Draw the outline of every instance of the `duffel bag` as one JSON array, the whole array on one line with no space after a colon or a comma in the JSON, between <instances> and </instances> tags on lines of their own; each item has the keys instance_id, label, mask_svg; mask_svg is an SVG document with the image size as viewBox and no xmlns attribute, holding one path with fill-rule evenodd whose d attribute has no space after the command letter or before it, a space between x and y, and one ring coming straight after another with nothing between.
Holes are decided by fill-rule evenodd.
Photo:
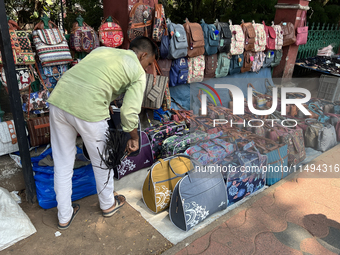
<instances>
[{"instance_id":1,"label":"duffel bag","mask_svg":"<svg viewBox=\"0 0 340 255\"><path fill-rule=\"evenodd\" d=\"M254 136L250 136L246 138L254 141L256 146L261 154L268 156L268 163L266 177L266 185L272 185L289 175L290 172L288 168L288 144L278 144L271 140L267 138L260 137Z\"/></svg>"},{"instance_id":2,"label":"duffel bag","mask_svg":"<svg viewBox=\"0 0 340 255\"><path fill-rule=\"evenodd\" d=\"M153 126L147 127L144 131L148 136L151 144L152 152L154 156L154 160L155 160L161 157L161 154L162 144L165 139L173 135L175 135L179 133L184 131L187 128L185 124L173 121L172 122L165 124L157 124Z\"/></svg>"},{"instance_id":3,"label":"duffel bag","mask_svg":"<svg viewBox=\"0 0 340 255\"><path fill-rule=\"evenodd\" d=\"M181 230L188 231L208 217L217 212L227 208L227 200L224 182L221 172L215 171L204 171L202 168L198 171L191 171L177 183L174 189L170 205L169 213L170 219L174 225L181 229ZM171 167L173 165L171 161Z\"/></svg>"},{"instance_id":4,"label":"duffel bag","mask_svg":"<svg viewBox=\"0 0 340 255\"><path fill-rule=\"evenodd\" d=\"M178 155L180 156L175 156L164 159L165 160L161 159L152 165L146 177L142 187L142 197L145 204L153 213L158 213L164 210L168 207L170 203L171 195L176 184L185 174L193 168L191 161L189 156L183 155ZM171 161L171 167L169 166Z\"/></svg>"},{"instance_id":5,"label":"duffel bag","mask_svg":"<svg viewBox=\"0 0 340 255\"><path fill-rule=\"evenodd\" d=\"M217 163L217 164L221 166L223 174L225 181L225 186L227 194L228 200L228 206L229 206L241 200L247 196L251 194L264 187L266 180L266 176L265 167L267 167L267 163L268 159L266 155L261 155L255 146L254 141L236 139L238 140L234 141L238 144L246 141L246 143L241 150L237 149L237 151L230 156ZM228 168L228 171L223 170Z\"/></svg>"},{"instance_id":6,"label":"duffel bag","mask_svg":"<svg viewBox=\"0 0 340 255\"><path fill-rule=\"evenodd\" d=\"M215 164L218 161L226 157L232 153L234 152L234 144L230 143L218 138L215 138L207 141L201 142L189 148L185 151L185 154L189 155L199 163L203 165L211 164Z\"/></svg>"}]
</instances>

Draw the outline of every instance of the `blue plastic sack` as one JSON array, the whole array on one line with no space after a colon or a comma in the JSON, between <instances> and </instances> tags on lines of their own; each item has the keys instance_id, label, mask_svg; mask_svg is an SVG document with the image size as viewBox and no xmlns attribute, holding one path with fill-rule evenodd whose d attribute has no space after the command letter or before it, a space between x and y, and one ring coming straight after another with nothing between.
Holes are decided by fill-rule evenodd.
<instances>
[{"instance_id":1,"label":"blue plastic sack","mask_svg":"<svg viewBox=\"0 0 340 255\"><path fill-rule=\"evenodd\" d=\"M57 206L56 195L54 189L54 174L53 167L47 166L39 166L38 162L50 154L52 158L52 151L50 147L40 155L36 157L32 157L31 160L33 165L34 177L36 186L37 198L38 202L41 207L45 209L49 209ZM75 169L72 179L72 195L71 199L74 201L97 193L95 179L92 167L92 164ZM77 153L82 153L81 149L77 147Z\"/></svg>"}]
</instances>

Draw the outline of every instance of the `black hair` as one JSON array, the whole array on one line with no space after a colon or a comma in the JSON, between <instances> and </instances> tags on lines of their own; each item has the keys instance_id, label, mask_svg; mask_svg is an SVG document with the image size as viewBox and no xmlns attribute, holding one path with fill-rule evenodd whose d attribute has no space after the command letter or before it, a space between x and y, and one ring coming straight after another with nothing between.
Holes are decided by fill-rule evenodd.
<instances>
[{"instance_id":1,"label":"black hair","mask_svg":"<svg viewBox=\"0 0 340 255\"><path fill-rule=\"evenodd\" d=\"M156 60L158 60L159 56L159 52L158 47L150 38L142 36L138 36L138 37L131 41L129 49L133 49L137 51L142 51L146 52L151 55L154 55Z\"/></svg>"}]
</instances>

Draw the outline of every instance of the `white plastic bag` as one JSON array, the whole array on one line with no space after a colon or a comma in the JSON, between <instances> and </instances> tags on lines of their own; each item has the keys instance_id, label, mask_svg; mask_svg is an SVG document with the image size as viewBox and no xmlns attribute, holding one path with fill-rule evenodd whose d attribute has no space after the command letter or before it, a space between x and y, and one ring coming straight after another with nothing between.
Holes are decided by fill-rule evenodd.
<instances>
[{"instance_id":1,"label":"white plastic bag","mask_svg":"<svg viewBox=\"0 0 340 255\"><path fill-rule=\"evenodd\" d=\"M0 187L0 247L0 251L33 234L37 231L28 217L6 189Z\"/></svg>"}]
</instances>

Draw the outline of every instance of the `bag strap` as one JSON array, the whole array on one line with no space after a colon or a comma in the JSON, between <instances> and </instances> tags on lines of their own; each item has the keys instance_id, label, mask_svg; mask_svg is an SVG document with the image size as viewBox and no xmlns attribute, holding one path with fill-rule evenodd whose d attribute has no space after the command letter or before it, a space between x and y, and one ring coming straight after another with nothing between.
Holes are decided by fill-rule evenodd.
<instances>
[{"instance_id":1,"label":"bag strap","mask_svg":"<svg viewBox=\"0 0 340 255\"><path fill-rule=\"evenodd\" d=\"M170 159L169 164L170 169L175 175L179 177L183 177L187 175L187 173L181 174L176 173L176 172L171 165L171 162L172 160L177 158L184 163L183 160L180 159L181 157L186 158L190 160L190 162L191 164L192 160L190 156L183 154L181 154L174 157L175 158ZM188 172L192 171L194 169L188 169ZM187 165L185 164L184 164L185 166Z\"/></svg>"},{"instance_id":2,"label":"bag strap","mask_svg":"<svg viewBox=\"0 0 340 255\"><path fill-rule=\"evenodd\" d=\"M111 18L112 19L112 23L113 22L119 25L120 27L120 24L118 20L111 16L107 16L102 20L101 25L102 25L107 22L111 22L111 21L107 21L107 19Z\"/></svg>"},{"instance_id":3,"label":"bag strap","mask_svg":"<svg viewBox=\"0 0 340 255\"><path fill-rule=\"evenodd\" d=\"M300 19L300 27L302 27L306 26L306 11L303 11Z\"/></svg>"}]
</instances>

